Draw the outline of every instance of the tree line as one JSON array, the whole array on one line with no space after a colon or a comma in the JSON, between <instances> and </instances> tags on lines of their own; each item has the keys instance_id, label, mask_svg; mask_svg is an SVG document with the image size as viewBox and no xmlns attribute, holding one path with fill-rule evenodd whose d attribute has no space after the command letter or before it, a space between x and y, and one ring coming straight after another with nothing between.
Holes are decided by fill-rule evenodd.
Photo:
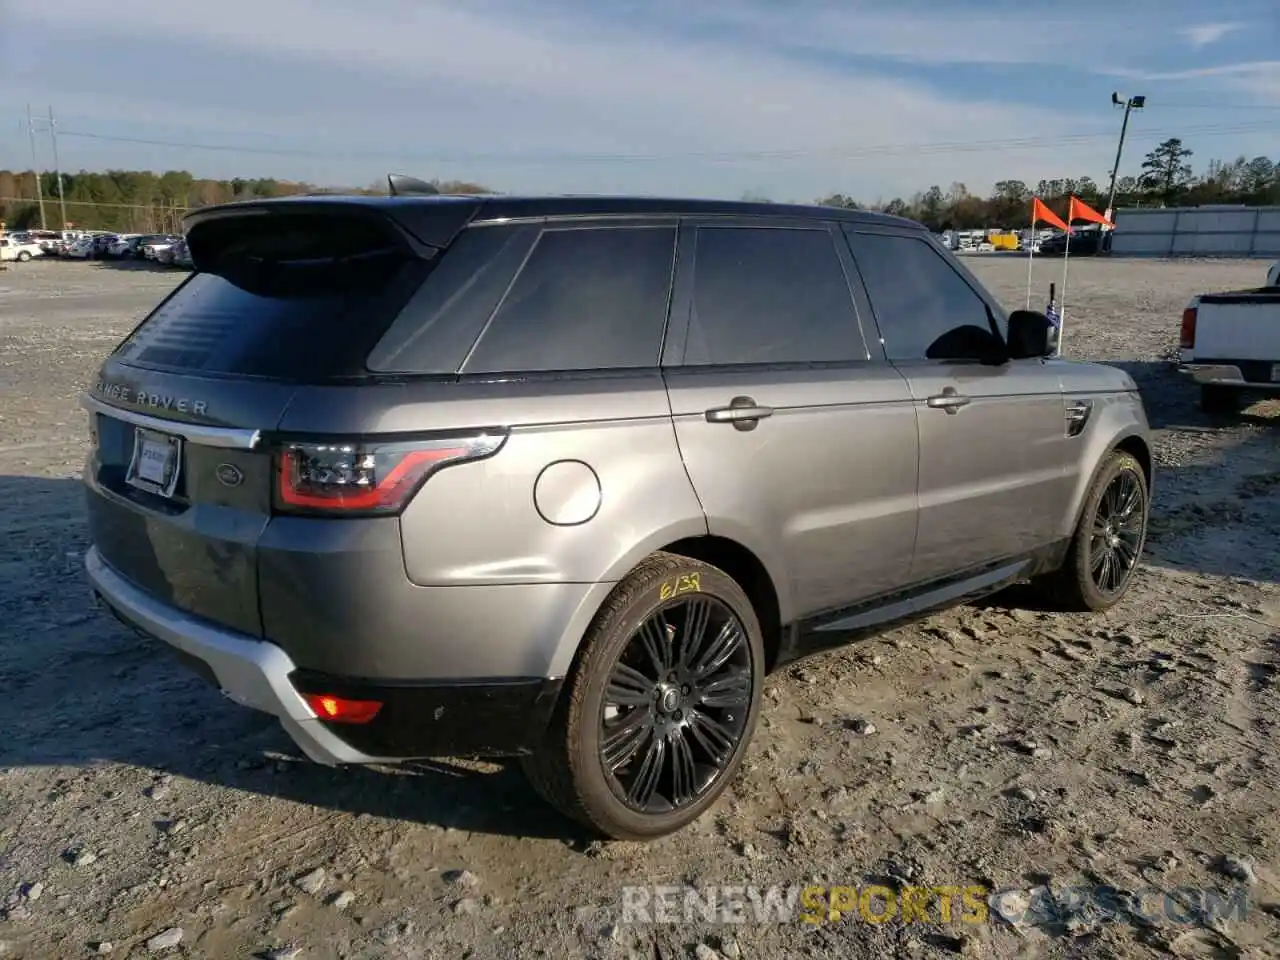
<instances>
[{"instance_id":1,"label":"tree line","mask_svg":"<svg viewBox=\"0 0 1280 960\"><path fill-rule=\"evenodd\" d=\"M180 232L182 216L191 208L237 200L339 192L370 194L386 193L383 184L354 189L324 189L308 183L273 179L201 179L185 171L115 171L63 174L63 201L69 226L135 232ZM948 189L935 185L908 198L897 197L882 203L865 203L839 192L822 198L816 203L844 208L877 210L917 220L936 230L1027 226L1031 196L1037 196L1062 217L1072 193L1100 211L1106 206L1108 182L1087 177L1042 180L1032 186L1021 180L999 180L987 198L970 193L963 183L952 183ZM1198 174L1191 164L1193 152L1174 137L1156 146L1143 160L1140 174L1117 179L1116 207L1221 204L1280 205L1280 163L1264 156L1212 161ZM0 170L0 217L12 231L40 226L39 197L44 199L46 224L55 229L62 221L56 174ZM442 193L496 193L482 184L460 181L433 181Z\"/></svg>"},{"instance_id":2,"label":"tree line","mask_svg":"<svg viewBox=\"0 0 1280 960\"><path fill-rule=\"evenodd\" d=\"M76 228L109 230L121 232L181 232L183 215L194 208L233 201L335 193L386 194L384 183L362 188L325 188L303 182L268 178L223 180L199 178L186 171L163 172L112 170L101 172L82 171L62 174L63 191L60 200L56 173L0 170L0 221L4 221L8 230L34 229L41 225L41 199L44 207L44 221L51 230L62 226L62 208L65 204L67 225ZM461 181L432 181L442 193L490 193L483 185Z\"/></svg>"},{"instance_id":3,"label":"tree line","mask_svg":"<svg viewBox=\"0 0 1280 960\"><path fill-rule=\"evenodd\" d=\"M1251 159L1242 156L1230 161L1214 160L1198 175L1190 162L1193 153L1179 138L1170 138L1145 155L1139 175L1117 178L1115 207L1162 206L1222 204L1268 205L1280 203L1280 163L1262 155ZM934 231L994 227L1020 228L1028 225L1031 198L1037 196L1064 219L1071 194L1102 212L1108 202L1109 176L1101 183L1088 176L1037 181L1034 187L1021 180L996 181L991 196L981 197L970 193L963 183L954 183L945 191L937 184L906 199L898 198L865 207L923 222ZM864 206L848 195L834 194L817 201L824 205L860 209Z\"/></svg>"}]
</instances>

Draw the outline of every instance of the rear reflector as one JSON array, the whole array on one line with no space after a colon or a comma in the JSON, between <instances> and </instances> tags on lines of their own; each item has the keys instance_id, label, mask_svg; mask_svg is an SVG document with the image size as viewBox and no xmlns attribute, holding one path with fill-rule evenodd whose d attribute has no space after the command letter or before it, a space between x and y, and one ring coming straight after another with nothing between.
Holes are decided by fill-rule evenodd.
<instances>
[{"instance_id":1,"label":"rear reflector","mask_svg":"<svg viewBox=\"0 0 1280 960\"><path fill-rule=\"evenodd\" d=\"M499 451L506 438L505 431L491 430L472 434L425 440L385 442L357 440L335 440L324 442L286 442L279 448L275 509L285 513L318 513L346 515L392 514L400 511L432 473L446 465L485 458Z\"/></svg>"},{"instance_id":2,"label":"rear reflector","mask_svg":"<svg viewBox=\"0 0 1280 960\"><path fill-rule=\"evenodd\" d=\"M348 699L326 694L303 693L303 698L319 719L331 722L357 724L369 723L377 716L383 705L380 701L358 700Z\"/></svg>"},{"instance_id":3,"label":"rear reflector","mask_svg":"<svg viewBox=\"0 0 1280 960\"><path fill-rule=\"evenodd\" d=\"M1183 311L1180 330L1180 338L1179 345L1180 349L1193 349L1195 344L1197 313L1197 307L1189 307Z\"/></svg>"}]
</instances>

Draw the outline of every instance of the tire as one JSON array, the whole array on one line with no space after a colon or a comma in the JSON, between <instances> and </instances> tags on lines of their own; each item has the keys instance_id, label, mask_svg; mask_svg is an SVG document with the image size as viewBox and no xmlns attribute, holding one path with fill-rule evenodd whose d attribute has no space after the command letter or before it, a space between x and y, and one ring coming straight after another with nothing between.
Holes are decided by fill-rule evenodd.
<instances>
[{"instance_id":1,"label":"tire","mask_svg":"<svg viewBox=\"0 0 1280 960\"><path fill-rule=\"evenodd\" d=\"M1130 454L1117 450L1111 452L1099 469L1089 489L1063 565L1056 571L1034 581L1035 590L1059 610L1079 612L1102 612L1116 605L1126 594L1140 561L1146 538L1149 513L1149 493L1145 474L1139 462ZM1115 567L1098 569L1099 549L1109 554ZM1122 546L1100 542L1106 535L1118 540ZM1101 576L1105 570L1118 575L1116 579ZM1131 495L1135 498L1131 504L1127 498Z\"/></svg>"},{"instance_id":2,"label":"tire","mask_svg":"<svg viewBox=\"0 0 1280 960\"><path fill-rule=\"evenodd\" d=\"M32 258L31 252L23 250L17 254L17 260L20 262L29 262Z\"/></svg>"},{"instance_id":3,"label":"tire","mask_svg":"<svg viewBox=\"0 0 1280 960\"><path fill-rule=\"evenodd\" d=\"M589 628L543 741L521 764L534 787L551 805L597 834L610 839L644 841L671 834L692 822L714 805L738 769L757 723L765 661L761 629L751 603L737 583L720 569L695 560L662 552L651 555L614 589ZM737 630L731 657L701 678L684 666L688 638L698 636L686 618L695 610L699 614L705 646L696 647L689 661L715 663L719 656L699 657L729 649L723 630ZM683 672L674 685L665 684L656 659ZM708 683L721 684L718 692L705 689ZM645 633L656 642L646 648Z\"/></svg>"},{"instance_id":4,"label":"tire","mask_svg":"<svg viewBox=\"0 0 1280 960\"><path fill-rule=\"evenodd\" d=\"M1214 414L1230 414L1238 412L1241 407L1241 400L1239 392L1235 388L1218 385L1202 385L1201 390L1201 408L1204 412Z\"/></svg>"}]
</instances>

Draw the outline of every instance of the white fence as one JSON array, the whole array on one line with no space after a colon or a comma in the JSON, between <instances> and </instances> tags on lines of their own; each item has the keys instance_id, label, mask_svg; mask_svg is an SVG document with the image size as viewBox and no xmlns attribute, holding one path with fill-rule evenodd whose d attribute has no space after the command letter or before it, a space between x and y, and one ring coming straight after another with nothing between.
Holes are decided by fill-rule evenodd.
<instances>
[{"instance_id":1,"label":"white fence","mask_svg":"<svg viewBox=\"0 0 1280 960\"><path fill-rule=\"evenodd\" d=\"M1180 208L1128 208L1117 211L1111 249L1112 256L1193 257L1280 257L1280 207L1207 206Z\"/></svg>"}]
</instances>

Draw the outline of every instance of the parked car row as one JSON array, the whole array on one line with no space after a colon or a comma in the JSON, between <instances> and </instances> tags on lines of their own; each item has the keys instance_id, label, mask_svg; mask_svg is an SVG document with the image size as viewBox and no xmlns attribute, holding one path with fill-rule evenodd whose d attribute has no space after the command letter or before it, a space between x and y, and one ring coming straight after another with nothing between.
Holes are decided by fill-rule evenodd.
<instances>
[{"instance_id":1,"label":"parked car row","mask_svg":"<svg viewBox=\"0 0 1280 960\"><path fill-rule=\"evenodd\" d=\"M144 259L151 259L160 264L192 269L192 262L186 240L179 236L171 242L160 242L146 245L144 251Z\"/></svg>"},{"instance_id":2,"label":"parked car row","mask_svg":"<svg viewBox=\"0 0 1280 960\"><path fill-rule=\"evenodd\" d=\"M1094 255L1109 251L1113 234L1094 225L1075 227L1070 237L1061 231L1049 229L1037 230L1025 229L1018 231L988 229L984 230L946 231L936 236L944 247L956 252L976 252L980 253L1000 251L1023 252L1039 255L1065 255L1069 245L1071 255Z\"/></svg>"},{"instance_id":3,"label":"parked car row","mask_svg":"<svg viewBox=\"0 0 1280 960\"><path fill-rule=\"evenodd\" d=\"M1110 250L1113 233L1091 225L1082 227L1076 226L1071 236L1056 230L1052 237L1040 244L1037 252L1046 255L1063 255L1069 250L1071 255L1084 256L1091 256Z\"/></svg>"},{"instance_id":4,"label":"parked car row","mask_svg":"<svg viewBox=\"0 0 1280 960\"><path fill-rule=\"evenodd\" d=\"M6 234L0 246L0 259L26 261L38 256L88 260L108 259L121 260L147 260L190 269L192 265L184 238L174 234L120 234L97 231L28 231Z\"/></svg>"}]
</instances>

